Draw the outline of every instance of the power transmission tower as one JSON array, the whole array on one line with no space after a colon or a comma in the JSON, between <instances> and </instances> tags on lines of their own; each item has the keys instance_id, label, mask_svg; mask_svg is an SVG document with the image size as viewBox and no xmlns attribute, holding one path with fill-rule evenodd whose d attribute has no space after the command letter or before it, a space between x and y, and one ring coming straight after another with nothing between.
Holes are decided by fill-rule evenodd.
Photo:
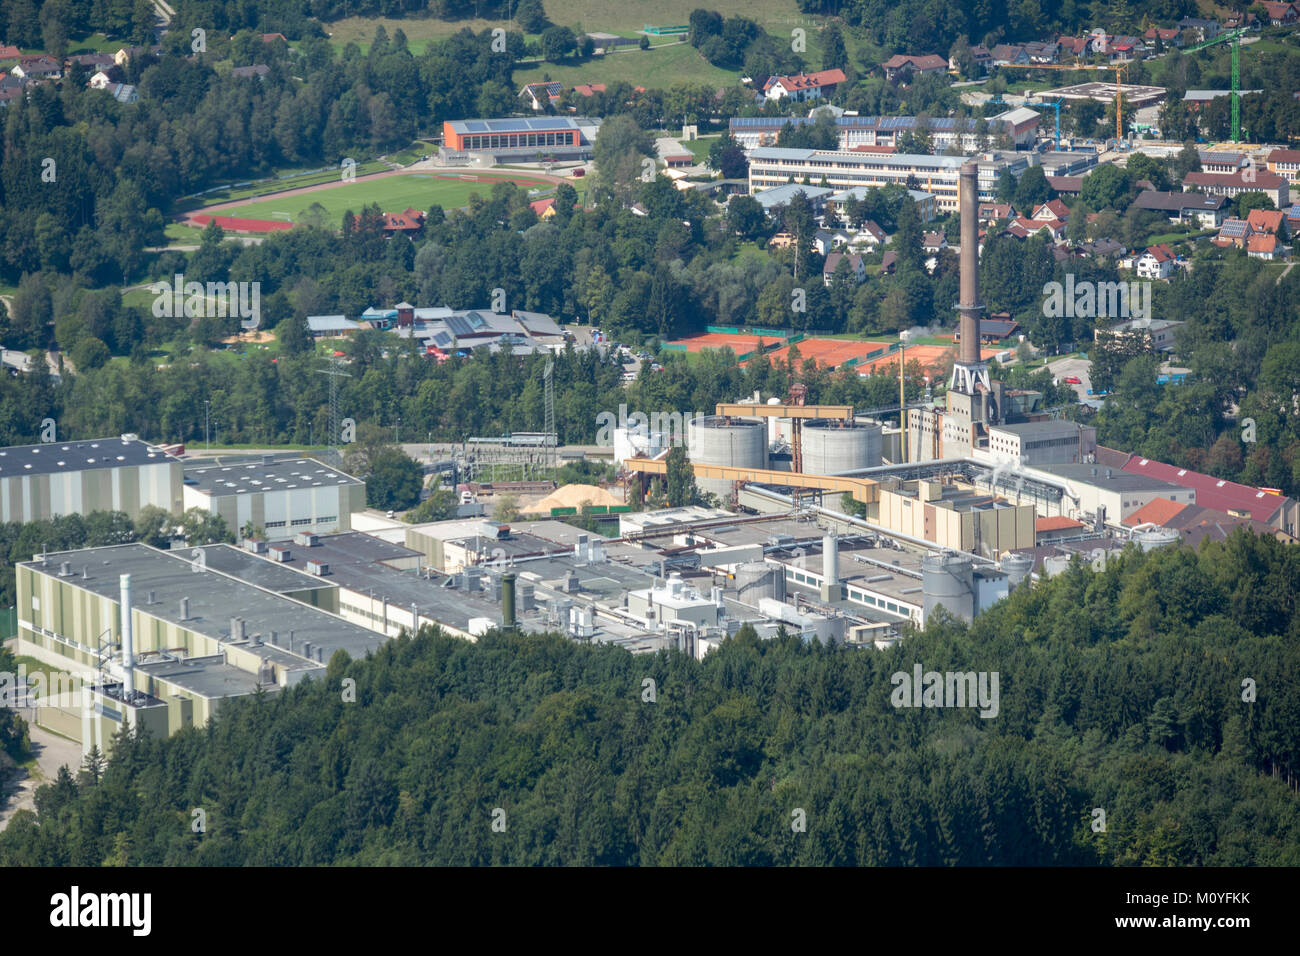
<instances>
[{"instance_id":1,"label":"power transmission tower","mask_svg":"<svg viewBox=\"0 0 1300 956\"><path fill-rule=\"evenodd\" d=\"M351 377L350 373L342 371L337 367L341 364L335 359L331 358L329 368L315 371L319 374L329 376L329 443L332 448L339 442L338 393L339 379L345 377Z\"/></svg>"},{"instance_id":2,"label":"power transmission tower","mask_svg":"<svg viewBox=\"0 0 1300 956\"><path fill-rule=\"evenodd\" d=\"M543 375L544 383L544 417L545 465L553 473L557 466L558 446L558 436L556 432L553 380L553 357L548 356Z\"/></svg>"}]
</instances>

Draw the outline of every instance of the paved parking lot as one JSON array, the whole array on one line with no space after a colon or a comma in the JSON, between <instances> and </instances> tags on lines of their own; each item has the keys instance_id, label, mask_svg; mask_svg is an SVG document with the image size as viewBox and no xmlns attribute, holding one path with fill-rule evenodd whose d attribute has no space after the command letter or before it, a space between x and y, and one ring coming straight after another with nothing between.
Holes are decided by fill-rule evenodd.
<instances>
[{"instance_id":1,"label":"paved parking lot","mask_svg":"<svg viewBox=\"0 0 1300 956\"><path fill-rule=\"evenodd\" d=\"M1048 362L1048 367L1057 383L1062 383L1065 378L1073 376L1081 379L1081 384L1071 386L1080 400L1088 398L1087 392L1091 387L1090 375L1091 361L1083 358L1071 358L1067 357Z\"/></svg>"}]
</instances>

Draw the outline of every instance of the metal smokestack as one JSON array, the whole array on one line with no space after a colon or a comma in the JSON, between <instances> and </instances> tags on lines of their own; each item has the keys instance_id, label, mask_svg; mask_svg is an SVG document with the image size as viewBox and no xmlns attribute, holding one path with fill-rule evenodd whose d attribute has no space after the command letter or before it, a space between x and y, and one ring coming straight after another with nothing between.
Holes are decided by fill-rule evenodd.
<instances>
[{"instance_id":1,"label":"metal smokestack","mask_svg":"<svg viewBox=\"0 0 1300 956\"><path fill-rule=\"evenodd\" d=\"M134 694L134 680L133 676L134 662L132 625L131 584L130 574L121 574L119 579L120 587L122 662L124 673L124 687L125 697L129 700Z\"/></svg>"},{"instance_id":2,"label":"metal smokestack","mask_svg":"<svg viewBox=\"0 0 1300 956\"><path fill-rule=\"evenodd\" d=\"M978 164L974 162L962 163L959 178L959 202L961 250L960 261L960 299L958 308L960 313L960 336L959 363L976 366L980 360L979 314L982 309L979 299L978 268Z\"/></svg>"},{"instance_id":3,"label":"metal smokestack","mask_svg":"<svg viewBox=\"0 0 1300 956\"><path fill-rule=\"evenodd\" d=\"M501 591L503 622L503 630L513 630L516 626L516 574L508 572L501 577Z\"/></svg>"}]
</instances>

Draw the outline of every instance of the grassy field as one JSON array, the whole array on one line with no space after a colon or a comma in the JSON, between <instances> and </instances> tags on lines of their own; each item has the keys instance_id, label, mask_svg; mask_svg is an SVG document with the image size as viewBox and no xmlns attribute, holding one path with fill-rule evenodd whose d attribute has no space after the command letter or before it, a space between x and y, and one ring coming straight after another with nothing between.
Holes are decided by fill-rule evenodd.
<instances>
[{"instance_id":1,"label":"grassy field","mask_svg":"<svg viewBox=\"0 0 1300 956\"><path fill-rule=\"evenodd\" d=\"M549 0L545 5L546 14L552 23L579 29L634 36L646 25L667 26L688 24L690 12L700 6L699 0L623 0L617 4L604 0ZM413 51L420 52L431 38L443 37L467 28L475 32L505 25L505 20L471 19L458 20L371 18L351 17L329 25L332 41L337 47L353 41L366 47L372 39L377 25L382 24L391 37L398 28L403 30ZM799 16L796 0L752 0L743 4L714 3L708 6L727 15L741 14L758 22L771 33L783 32L812 18Z\"/></svg>"},{"instance_id":2,"label":"grassy field","mask_svg":"<svg viewBox=\"0 0 1300 956\"><path fill-rule=\"evenodd\" d=\"M211 191L200 197L187 197L177 204L179 209L187 210L280 192L288 189L339 181L341 177L341 170L334 168L324 169L316 168L309 170L295 171L291 170L279 171L275 176L253 182L249 185ZM359 177L391 169L387 163L375 160L357 164L356 173Z\"/></svg>"},{"instance_id":3,"label":"grassy field","mask_svg":"<svg viewBox=\"0 0 1300 956\"><path fill-rule=\"evenodd\" d=\"M303 211L316 202L326 209L326 223L332 225L340 221L344 211L360 212L362 205L377 202L383 211L398 211L408 208L424 210L435 204L451 209L466 205L472 192L488 197L494 183L436 179L432 174L413 173L405 175L338 185L334 188L290 197L273 198L222 211L222 215L260 219L286 219L281 213L287 213L289 221L298 222ZM537 187L549 192L549 184L538 181Z\"/></svg>"},{"instance_id":4,"label":"grassy field","mask_svg":"<svg viewBox=\"0 0 1300 956\"><path fill-rule=\"evenodd\" d=\"M711 66L694 48L685 43L673 43L658 49L643 51L638 49L596 57L574 65L545 63L515 68L514 79L518 85L543 80L545 76L569 86L581 83L604 83L625 82L650 88L667 88L680 83L701 84L717 87L733 86L739 80L739 73Z\"/></svg>"},{"instance_id":5,"label":"grassy field","mask_svg":"<svg viewBox=\"0 0 1300 956\"><path fill-rule=\"evenodd\" d=\"M703 162L707 160L709 152L715 140L720 138L716 135L699 138L695 140L686 141L682 141L681 145L692 153L698 162Z\"/></svg>"}]
</instances>

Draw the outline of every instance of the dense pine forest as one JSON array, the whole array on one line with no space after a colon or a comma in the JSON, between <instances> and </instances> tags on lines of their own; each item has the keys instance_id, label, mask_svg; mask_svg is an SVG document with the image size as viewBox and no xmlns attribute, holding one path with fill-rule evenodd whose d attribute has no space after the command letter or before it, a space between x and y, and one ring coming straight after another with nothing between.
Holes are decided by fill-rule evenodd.
<instances>
[{"instance_id":1,"label":"dense pine forest","mask_svg":"<svg viewBox=\"0 0 1300 956\"><path fill-rule=\"evenodd\" d=\"M674 652L644 658L551 636L489 636L473 644L429 631L389 643L374 659L354 662L336 654L325 677L279 695L242 700L209 726L162 740L123 738L112 759L59 775L0 837L0 865L302 864L1019 865L1300 865L1300 615L1300 557L1294 549L1243 533L1201 550L1132 551L1100 574L1082 565L1012 597L968 626L947 617L885 652L806 645L793 638L761 642L743 632L700 663ZM998 671L1001 710L990 720L971 710L895 710L889 676L917 663L928 669ZM355 680L355 702L344 702L343 679ZM199 807L207 815L204 833L190 826Z\"/></svg>"}]
</instances>

